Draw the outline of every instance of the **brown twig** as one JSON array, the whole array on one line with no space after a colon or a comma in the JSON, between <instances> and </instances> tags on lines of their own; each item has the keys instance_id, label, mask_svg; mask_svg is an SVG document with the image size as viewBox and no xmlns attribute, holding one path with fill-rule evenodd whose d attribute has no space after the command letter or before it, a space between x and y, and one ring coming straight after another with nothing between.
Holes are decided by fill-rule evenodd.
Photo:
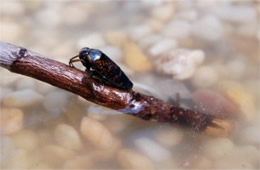
<instances>
[{"instance_id":1,"label":"brown twig","mask_svg":"<svg viewBox=\"0 0 260 170\"><path fill-rule=\"evenodd\" d=\"M48 58L32 51L13 45L2 42L0 42L0 65L5 68L6 68L12 72L28 76L45 82L79 95L88 100L94 103L129 114L139 117L146 120L156 120L162 122L169 122L169 123L182 125L198 131L204 131L208 129L225 129L223 122L210 115L189 110L172 105L151 96L148 96L132 90L122 90L105 85L94 79L87 73L54 60Z\"/></svg>"}]
</instances>

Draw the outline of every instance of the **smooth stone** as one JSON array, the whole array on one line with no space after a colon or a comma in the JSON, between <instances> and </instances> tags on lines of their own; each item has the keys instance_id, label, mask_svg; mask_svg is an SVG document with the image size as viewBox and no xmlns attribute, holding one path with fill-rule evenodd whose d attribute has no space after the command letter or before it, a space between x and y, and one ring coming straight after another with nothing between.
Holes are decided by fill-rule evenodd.
<instances>
[{"instance_id":1,"label":"smooth stone","mask_svg":"<svg viewBox=\"0 0 260 170\"><path fill-rule=\"evenodd\" d=\"M149 54L155 58L156 56L166 53L170 50L171 50L175 48L178 46L178 42L174 39L170 39L167 38L159 40L151 46L148 50L148 54Z\"/></svg>"},{"instance_id":2,"label":"smooth stone","mask_svg":"<svg viewBox=\"0 0 260 170\"><path fill-rule=\"evenodd\" d=\"M243 119L248 122L253 122L257 116L257 112L256 107L254 100L254 96L247 91L246 89L234 86L230 86L230 87L226 89L226 93L228 97L230 97L232 101L241 107L238 108L240 108L242 115Z\"/></svg>"},{"instance_id":3,"label":"smooth stone","mask_svg":"<svg viewBox=\"0 0 260 170\"><path fill-rule=\"evenodd\" d=\"M7 162L11 159L14 152L15 152L15 148L13 143L11 139L7 136L1 136L0 151L0 167L3 167L6 163Z\"/></svg>"},{"instance_id":4,"label":"smooth stone","mask_svg":"<svg viewBox=\"0 0 260 170\"><path fill-rule=\"evenodd\" d=\"M196 86L201 87L208 87L214 85L218 79L219 76L217 71L213 68L209 66L202 66L198 68L195 73L193 77L192 81Z\"/></svg>"},{"instance_id":5,"label":"smooth stone","mask_svg":"<svg viewBox=\"0 0 260 170\"><path fill-rule=\"evenodd\" d=\"M132 27L129 31L129 37L133 40L137 41L142 38L149 36L152 32L152 28L148 25L140 25L138 26L137 26L133 28Z\"/></svg>"},{"instance_id":6,"label":"smooth stone","mask_svg":"<svg viewBox=\"0 0 260 170\"><path fill-rule=\"evenodd\" d=\"M45 82L36 81L36 91L44 95L45 95L51 92L52 91L56 90L57 88L49 84L43 83Z\"/></svg>"},{"instance_id":7,"label":"smooth stone","mask_svg":"<svg viewBox=\"0 0 260 170\"><path fill-rule=\"evenodd\" d=\"M2 17L3 16L15 17L19 16L23 16L25 12L25 9L22 1L2 1L1 4L0 9ZM2 39L2 35L3 35L2 33L1 37Z\"/></svg>"},{"instance_id":8,"label":"smooth stone","mask_svg":"<svg viewBox=\"0 0 260 170\"><path fill-rule=\"evenodd\" d=\"M124 45L128 40L127 34L124 32L116 30L112 30L114 31L110 31L106 32L104 36L105 36L106 41L112 45L119 47L123 47Z\"/></svg>"},{"instance_id":9,"label":"smooth stone","mask_svg":"<svg viewBox=\"0 0 260 170\"><path fill-rule=\"evenodd\" d=\"M77 26L86 23L88 19L89 12L87 11L81 6L77 4L69 4L71 5L64 6L61 11L62 16L62 22L70 26ZM67 15L69 14L74 14L72 15Z\"/></svg>"},{"instance_id":10,"label":"smooth stone","mask_svg":"<svg viewBox=\"0 0 260 170\"><path fill-rule=\"evenodd\" d=\"M253 125L255 126L250 126L242 129L240 133L239 131L239 141L240 141L245 144L251 144L253 145L260 146L260 138L259 127L260 129L259 125Z\"/></svg>"},{"instance_id":11,"label":"smooth stone","mask_svg":"<svg viewBox=\"0 0 260 170\"><path fill-rule=\"evenodd\" d=\"M38 144L38 140L37 135L33 132L29 130L23 130L11 136L12 139L16 148L21 149L23 149L27 151L36 149L39 145Z\"/></svg>"},{"instance_id":12,"label":"smooth stone","mask_svg":"<svg viewBox=\"0 0 260 170\"><path fill-rule=\"evenodd\" d=\"M48 8L44 8L41 10L37 11L37 12L34 17L35 17L35 24L36 24L40 27L44 27L46 29L56 29L62 22L62 15L60 15L60 7L56 5L52 5L54 6L49 6Z\"/></svg>"},{"instance_id":13,"label":"smooth stone","mask_svg":"<svg viewBox=\"0 0 260 170\"><path fill-rule=\"evenodd\" d=\"M158 71L167 75L171 75L174 79L182 80L190 78L195 72L195 71L200 64L204 61L205 56L203 51L199 50L198 50L177 49L169 52L170 53L165 54L156 60L155 63L156 68Z\"/></svg>"},{"instance_id":14,"label":"smooth stone","mask_svg":"<svg viewBox=\"0 0 260 170\"><path fill-rule=\"evenodd\" d=\"M183 10L176 14L176 18L179 19L184 20L193 21L197 20L199 15L197 10L193 9L188 9L190 10Z\"/></svg>"},{"instance_id":15,"label":"smooth stone","mask_svg":"<svg viewBox=\"0 0 260 170\"><path fill-rule=\"evenodd\" d=\"M153 34L147 37L143 37L145 38L139 40L138 44L143 48L148 48L154 44L160 41L162 37L160 35L156 34Z\"/></svg>"},{"instance_id":16,"label":"smooth stone","mask_svg":"<svg viewBox=\"0 0 260 170\"><path fill-rule=\"evenodd\" d=\"M128 42L125 46L124 49L124 53L125 55L124 60L125 58L125 63L128 67L134 71L139 72L147 72L152 70L152 64L148 58L142 50L138 45L132 42Z\"/></svg>"},{"instance_id":17,"label":"smooth stone","mask_svg":"<svg viewBox=\"0 0 260 170\"><path fill-rule=\"evenodd\" d=\"M148 19L146 22L147 26L148 24L150 28L151 26L152 31L155 32L160 32L163 27L164 27L164 24L161 20L153 18L152 19Z\"/></svg>"},{"instance_id":18,"label":"smooth stone","mask_svg":"<svg viewBox=\"0 0 260 170\"><path fill-rule=\"evenodd\" d=\"M45 162L49 164L51 164L55 166L59 166L65 162L74 158L76 154L72 151L68 149L64 148L60 146L49 144L51 145L43 146L40 152L42 153L42 156Z\"/></svg>"},{"instance_id":19,"label":"smooth stone","mask_svg":"<svg viewBox=\"0 0 260 170\"><path fill-rule=\"evenodd\" d=\"M3 103L5 106L12 107L29 107L34 106L42 102L43 98L43 96L35 91L30 89L25 89L23 90L15 91L11 93L3 98Z\"/></svg>"},{"instance_id":20,"label":"smooth stone","mask_svg":"<svg viewBox=\"0 0 260 170\"><path fill-rule=\"evenodd\" d=\"M20 82L15 85L17 90L31 89L35 89L36 85L36 81L33 79L26 78L22 78L17 80L17 81Z\"/></svg>"},{"instance_id":21,"label":"smooth stone","mask_svg":"<svg viewBox=\"0 0 260 170\"><path fill-rule=\"evenodd\" d=\"M87 47L94 48L99 48L105 45L106 43L103 35L99 33L93 33L82 37L78 42L77 45L78 49L80 49L87 46Z\"/></svg>"},{"instance_id":22,"label":"smooth stone","mask_svg":"<svg viewBox=\"0 0 260 170\"><path fill-rule=\"evenodd\" d=\"M153 161L156 162L160 162L168 159L171 158L171 154L168 150L152 140L144 137L143 137L136 139L134 142L137 148L141 151L148 157Z\"/></svg>"},{"instance_id":23,"label":"smooth stone","mask_svg":"<svg viewBox=\"0 0 260 170\"><path fill-rule=\"evenodd\" d=\"M212 89L200 89L196 91L195 91L192 98L193 98L194 102L198 105L198 109L209 114L210 114L227 117L237 117L239 114L239 109L235 103L229 98L226 97L220 93L216 91L210 90Z\"/></svg>"},{"instance_id":24,"label":"smooth stone","mask_svg":"<svg viewBox=\"0 0 260 170\"><path fill-rule=\"evenodd\" d=\"M239 78L243 76L246 71L247 64L248 66L249 64L249 63L240 59L235 59L237 60L233 60L227 63L225 69L228 69L230 76L231 74L234 79L236 78L240 79Z\"/></svg>"},{"instance_id":25,"label":"smooth stone","mask_svg":"<svg viewBox=\"0 0 260 170\"><path fill-rule=\"evenodd\" d=\"M182 20L176 20L176 19L166 25L162 32L162 34L168 37L172 37L178 39L182 39L188 37L189 37L190 33L192 28L190 23L186 21Z\"/></svg>"},{"instance_id":26,"label":"smooth stone","mask_svg":"<svg viewBox=\"0 0 260 170\"><path fill-rule=\"evenodd\" d=\"M13 91L9 88L1 87L0 90L0 102L1 102L3 98L11 93Z\"/></svg>"},{"instance_id":27,"label":"smooth stone","mask_svg":"<svg viewBox=\"0 0 260 170\"><path fill-rule=\"evenodd\" d=\"M223 157L227 154L233 151L234 149L234 145L232 141L230 139L226 138L214 138L216 139L207 140L202 149L206 156L207 156L214 159L218 159Z\"/></svg>"},{"instance_id":28,"label":"smooth stone","mask_svg":"<svg viewBox=\"0 0 260 170\"><path fill-rule=\"evenodd\" d=\"M90 118L92 118L98 121L103 121L107 119L108 115L112 113L113 112L115 111L108 109L98 106L94 105L90 105L87 109L87 116Z\"/></svg>"},{"instance_id":29,"label":"smooth stone","mask_svg":"<svg viewBox=\"0 0 260 170\"><path fill-rule=\"evenodd\" d=\"M0 72L1 77L0 82L1 89L3 87L9 87L14 85L19 78L21 78L21 76L16 74L13 74L6 70L7 69L0 68L1 69ZM8 40L7 42L9 42Z\"/></svg>"},{"instance_id":30,"label":"smooth stone","mask_svg":"<svg viewBox=\"0 0 260 170\"><path fill-rule=\"evenodd\" d=\"M99 148L103 149L107 149L111 148L112 145L113 147L114 139L112 135L105 126L96 120L92 119L93 118L84 117L81 122L80 129L81 135L82 133L83 138L90 142L91 144Z\"/></svg>"},{"instance_id":31,"label":"smooth stone","mask_svg":"<svg viewBox=\"0 0 260 170\"><path fill-rule=\"evenodd\" d=\"M212 15L208 15L201 18L197 21L190 27L192 27L192 31L193 35L204 40L210 41L214 41L219 39L222 38L224 32L222 24L220 20L216 17Z\"/></svg>"},{"instance_id":32,"label":"smooth stone","mask_svg":"<svg viewBox=\"0 0 260 170\"><path fill-rule=\"evenodd\" d=\"M170 3L172 4L166 4L161 6L155 7L157 8L152 9L151 13L153 17L157 18L159 20L163 21L167 21L173 17L176 11L176 7L174 3Z\"/></svg>"},{"instance_id":33,"label":"smooth stone","mask_svg":"<svg viewBox=\"0 0 260 170\"><path fill-rule=\"evenodd\" d=\"M6 168L9 169L27 169L29 168L31 164L28 158L29 153L25 150L21 149L19 149L14 152L16 153L13 153L12 157L7 163Z\"/></svg>"},{"instance_id":34,"label":"smooth stone","mask_svg":"<svg viewBox=\"0 0 260 170\"><path fill-rule=\"evenodd\" d=\"M255 22L257 19L257 14L255 8L249 6L241 5L230 5L221 7L213 8L212 12L216 14L219 17L224 20L228 22L231 22L243 24L250 22ZM237 15L234 15L235 14Z\"/></svg>"},{"instance_id":35,"label":"smooth stone","mask_svg":"<svg viewBox=\"0 0 260 170\"><path fill-rule=\"evenodd\" d=\"M174 128L168 127L169 128L164 128L159 130L156 134L156 138L158 142L162 145L166 147L173 147L178 146L182 142L184 135L182 131L181 130L181 129Z\"/></svg>"},{"instance_id":36,"label":"smooth stone","mask_svg":"<svg viewBox=\"0 0 260 170\"><path fill-rule=\"evenodd\" d=\"M120 165L123 169L154 169L154 166L152 161L140 154L139 153L129 149L122 149L118 152L117 159Z\"/></svg>"},{"instance_id":37,"label":"smooth stone","mask_svg":"<svg viewBox=\"0 0 260 170\"><path fill-rule=\"evenodd\" d=\"M0 126L0 134L4 134L7 135L12 134L19 131L22 128L23 124L23 119L24 115L22 110L13 108L1 108L0 113L1 113Z\"/></svg>"},{"instance_id":38,"label":"smooth stone","mask_svg":"<svg viewBox=\"0 0 260 170\"><path fill-rule=\"evenodd\" d=\"M86 156L78 156L75 158L71 160L66 161L64 164L63 169L92 169L93 163L93 162L90 156L88 155Z\"/></svg>"},{"instance_id":39,"label":"smooth stone","mask_svg":"<svg viewBox=\"0 0 260 170\"><path fill-rule=\"evenodd\" d=\"M63 112L65 112L67 105L69 101L69 94L67 94L67 92L60 90L55 90L57 91L52 91L45 96L43 101L43 105L46 111L57 114Z\"/></svg>"},{"instance_id":40,"label":"smooth stone","mask_svg":"<svg viewBox=\"0 0 260 170\"><path fill-rule=\"evenodd\" d=\"M122 60L123 54L122 50L119 48L115 46L105 46L99 49L100 50L105 54L111 59L115 62L120 62Z\"/></svg>"},{"instance_id":41,"label":"smooth stone","mask_svg":"<svg viewBox=\"0 0 260 170\"><path fill-rule=\"evenodd\" d=\"M78 133L72 126L65 124L59 124L56 128L54 132L54 136L55 140L57 143L65 148L69 149L74 150L76 151L81 149L83 145L81 141L80 137Z\"/></svg>"}]
</instances>

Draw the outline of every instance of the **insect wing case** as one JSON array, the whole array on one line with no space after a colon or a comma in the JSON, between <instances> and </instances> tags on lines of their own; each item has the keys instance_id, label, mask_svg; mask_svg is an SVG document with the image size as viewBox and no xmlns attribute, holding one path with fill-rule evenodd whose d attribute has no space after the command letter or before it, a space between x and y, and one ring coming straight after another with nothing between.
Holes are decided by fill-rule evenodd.
<instances>
[{"instance_id":1,"label":"insect wing case","mask_svg":"<svg viewBox=\"0 0 260 170\"><path fill-rule=\"evenodd\" d=\"M113 62L108 56L101 52L101 57L93 62L92 64L92 68L106 79L112 85L118 88L123 89L131 89L133 86L133 84L128 78L125 74L116 63Z\"/></svg>"}]
</instances>

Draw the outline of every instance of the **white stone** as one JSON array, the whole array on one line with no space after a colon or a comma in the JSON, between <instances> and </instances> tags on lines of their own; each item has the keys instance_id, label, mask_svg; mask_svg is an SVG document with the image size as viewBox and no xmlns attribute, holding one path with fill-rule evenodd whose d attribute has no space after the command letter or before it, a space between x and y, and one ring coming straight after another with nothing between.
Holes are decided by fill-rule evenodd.
<instances>
[{"instance_id":1,"label":"white stone","mask_svg":"<svg viewBox=\"0 0 260 170\"><path fill-rule=\"evenodd\" d=\"M150 139L143 137L135 140L134 142L138 149L140 150L152 160L155 162L160 162L169 159L171 157L171 153L166 149L157 143Z\"/></svg>"},{"instance_id":2,"label":"white stone","mask_svg":"<svg viewBox=\"0 0 260 170\"><path fill-rule=\"evenodd\" d=\"M145 37L149 36L152 32L152 28L148 25L141 25L130 29L129 32L130 38L137 41L144 37Z\"/></svg>"},{"instance_id":3,"label":"white stone","mask_svg":"<svg viewBox=\"0 0 260 170\"><path fill-rule=\"evenodd\" d=\"M193 76L193 83L198 86L201 87L208 87L215 84L218 79L218 75L217 71L213 68L209 66L201 66L203 67L199 67L197 71L195 72L195 76Z\"/></svg>"},{"instance_id":4,"label":"white stone","mask_svg":"<svg viewBox=\"0 0 260 170\"><path fill-rule=\"evenodd\" d=\"M71 149L72 150L76 150L76 151L80 149L83 145L81 141L80 137L78 133L72 126L65 124L59 124L56 128L54 132L54 137L57 143L65 148Z\"/></svg>"},{"instance_id":5,"label":"white stone","mask_svg":"<svg viewBox=\"0 0 260 170\"><path fill-rule=\"evenodd\" d=\"M160 6L153 9L152 12L153 17L154 17L160 20L165 21L169 20L174 15L175 11L175 5L171 4L166 4L161 6Z\"/></svg>"},{"instance_id":6,"label":"white stone","mask_svg":"<svg viewBox=\"0 0 260 170\"><path fill-rule=\"evenodd\" d=\"M7 136L1 136L0 149L0 162L1 168L3 164L2 163L8 162L8 161L12 156L12 155L15 150L15 148L11 139Z\"/></svg>"},{"instance_id":7,"label":"white stone","mask_svg":"<svg viewBox=\"0 0 260 170\"><path fill-rule=\"evenodd\" d=\"M89 34L85 36L84 36L79 40L77 45L78 49L80 49L87 46L87 47L94 48L99 48L105 45L105 40L102 34L98 33L91 33L93 34Z\"/></svg>"},{"instance_id":8,"label":"white stone","mask_svg":"<svg viewBox=\"0 0 260 170\"><path fill-rule=\"evenodd\" d=\"M11 1L10 1L5 0L1 1L0 9L1 13L1 15L6 16L12 17L21 16L24 14L25 10L23 6L22 1L13 0Z\"/></svg>"},{"instance_id":9,"label":"white stone","mask_svg":"<svg viewBox=\"0 0 260 170\"><path fill-rule=\"evenodd\" d=\"M70 25L75 26L82 24L83 24L87 21L89 13L88 11L83 8L79 4L81 3L78 3L74 4L67 5L61 10L62 18L63 18L62 21L66 24ZM72 14L73 15L68 15L68 14Z\"/></svg>"},{"instance_id":10,"label":"white stone","mask_svg":"<svg viewBox=\"0 0 260 170\"><path fill-rule=\"evenodd\" d=\"M22 78L20 79L19 79L17 84L15 85L17 90L30 89L35 89L36 83L37 82L33 79L29 78Z\"/></svg>"},{"instance_id":11,"label":"white stone","mask_svg":"<svg viewBox=\"0 0 260 170\"><path fill-rule=\"evenodd\" d=\"M62 21L62 15L60 15L60 10L59 6L50 6L49 8L45 8L41 10L39 10L35 17L35 24L36 24L45 28L46 29L54 29L58 27Z\"/></svg>"},{"instance_id":12,"label":"white stone","mask_svg":"<svg viewBox=\"0 0 260 170\"><path fill-rule=\"evenodd\" d=\"M160 40L149 48L148 51L149 54L155 57L156 56L160 55L167 52L172 49L176 48L178 45L177 41L174 39L169 39L165 38Z\"/></svg>"},{"instance_id":13,"label":"white stone","mask_svg":"<svg viewBox=\"0 0 260 170\"><path fill-rule=\"evenodd\" d=\"M23 130L21 131L20 131L12 136L13 141L15 146L16 146L16 148L27 150L33 150L37 148L38 146L38 142L37 135L33 132L29 130Z\"/></svg>"},{"instance_id":14,"label":"white stone","mask_svg":"<svg viewBox=\"0 0 260 170\"><path fill-rule=\"evenodd\" d=\"M184 20L174 20L168 24L163 30L163 34L168 37L168 36L171 37L179 39L185 38L189 36L190 34L190 32L192 28L190 23Z\"/></svg>"},{"instance_id":15,"label":"white stone","mask_svg":"<svg viewBox=\"0 0 260 170\"><path fill-rule=\"evenodd\" d=\"M59 90L55 91L52 91L45 96L43 103L44 108L51 113L53 113L57 114L65 111L66 109L69 98L69 94L67 92Z\"/></svg>"},{"instance_id":16,"label":"white stone","mask_svg":"<svg viewBox=\"0 0 260 170\"><path fill-rule=\"evenodd\" d=\"M15 91L7 95L3 98L3 102L5 106L14 107L27 107L36 105L40 103L43 99L42 95L41 95L35 91L30 89L25 89L23 90Z\"/></svg>"},{"instance_id":17,"label":"white stone","mask_svg":"<svg viewBox=\"0 0 260 170\"><path fill-rule=\"evenodd\" d=\"M222 19L227 21L230 22L241 23L253 22L257 21L257 13L255 9L251 7L248 6L230 5L228 6L224 6L216 8L213 8L212 12L218 16Z\"/></svg>"},{"instance_id":18,"label":"white stone","mask_svg":"<svg viewBox=\"0 0 260 170\"><path fill-rule=\"evenodd\" d=\"M260 136L259 129L260 129L259 125L254 125L256 126L250 126L246 128L242 129L242 130L239 134L239 138L243 143L252 144L259 146L260 146Z\"/></svg>"},{"instance_id":19,"label":"white stone","mask_svg":"<svg viewBox=\"0 0 260 170\"><path fill-rule=\"evenodd\" d=\"M176 13L176 18L185 19L185 20L194 21L198 19L198 11L190 9L188 10L180 11L177 15Z\"/></svg>"},{"instance_id":20,"label":"white stone","mask_svg":"<svg viewBox=\"0 0 260 170\"><path fill-rule=\"evenodd\" d=\"M201 19L195 22L194 23L192 26L192 31L193 35L202 39L210 41L218 40L218 39L222 38L223 34L223 28L222 24L218 18L212 15L208 15L201 18Z\"/></svg>"},{"instance_id":21,"label":"white stone","mask_svg":"<svg viewBox=\"0 0 260 170\"><path fill-rule=\"evenodd\" d=\"M4 97L12 92L12 90L8 88L1 87L0 90L0 103Z\"/></svg>"},{"instance_id":22,"label":"white stone","mask_svg":"<svg viewBox=\"0 0 260 170\"><path fill-rule=\"evenodd\" d=\"M234 150L234 146L233 142L229 139L225 138L215 138L217 139L212 139L206 142L204 146L203 147L204 153L208 156L212 158L221 158L227 154L233 151Z\"/></svg>"},{"instance_id":23,"label":"white stone","mask_svg":"<svg viewBox=\"0 0 260 170\"><path fill-rule=\"evenodd\" d=\"M194 73L200 63L201 64L204 60L205 56L203 51L199 50L198 50L177 49L169 52L160 57L156 60L156 69L161 72L165 74L170 75L177 79L181 80L190 78Z\"/></svg>"},{"instance_id":24,"label":"white stone","mask_svg":"<svg viewBox=\"0 0 260 170\"><path fill-rule=\"evenodd\" d=\"M153 45L154 44L159 43L157 42L161 41L162 37L160 35L156 34L153 34L147 37L145 37L139 40L138 44L143 48L147 48Z\"/></svg>"}]
</instances>

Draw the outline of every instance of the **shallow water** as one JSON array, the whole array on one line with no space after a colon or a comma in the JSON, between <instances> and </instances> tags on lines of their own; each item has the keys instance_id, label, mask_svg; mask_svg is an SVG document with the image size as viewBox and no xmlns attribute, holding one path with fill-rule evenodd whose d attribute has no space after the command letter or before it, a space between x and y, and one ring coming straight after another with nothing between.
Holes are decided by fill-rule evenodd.
<instances>
[{"instance_id":1,"label":"shallow water","mask_svg":"<svg viewBox=\"0 0 260 170\"><path fill-rule=\"evenodd\" d=\"M84 46L100 49L113 59L124 71L134 83L134 89L143 93L154 96L168 102L176 102L176 94L180 94L180 103L182 107L193 109L193 105L201 105L202 111L207 113L222 116L224 115L236 120L231 124L235 127L230 134L219 132L197 133L179 126L143 120L95 105L73 94L36 80L0 69L1 79L0 83L1 121L0 126L1 138L0 165L2 169L18 169L22 168L37 169L188 169L217 169L260 169L259 102L259 64L260 60L259 49L259 19L260 9L257 1L222 1L218 0L176 1L143 0L139 1L68 1L64 2L52 1L10 1L6 0L1 2L1 33L0 40L25 47L65 63ZM80 68L85 69L80 63L75 65Z\"/></svg>"}]
</instances>

